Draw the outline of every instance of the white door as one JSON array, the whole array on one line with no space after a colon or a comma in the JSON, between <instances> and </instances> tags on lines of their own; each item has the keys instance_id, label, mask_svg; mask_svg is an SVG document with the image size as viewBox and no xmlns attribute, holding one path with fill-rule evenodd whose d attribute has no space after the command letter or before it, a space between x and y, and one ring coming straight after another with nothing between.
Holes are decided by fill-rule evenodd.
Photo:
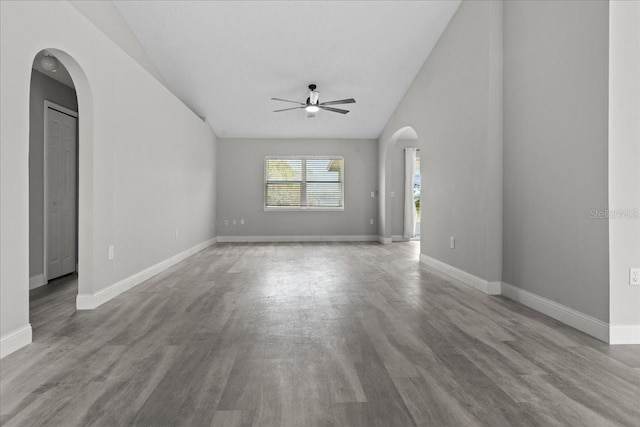
<instances>
[{"instance_id":1,"label":"white door","mask_svg":"<svg viewBox=\"0 0 640 427\"><path fill-rule=\"evenodd\" d=\"M77 118L51 108L47 106L46 117L45 145L46 155L45 176L46 230L45 248L46 260L46 279L50 280L60 276L74 272L76 268L77 239L76 234L76 186L77 166L76 162L77 130Z\"/></svg>"}]
</instances>

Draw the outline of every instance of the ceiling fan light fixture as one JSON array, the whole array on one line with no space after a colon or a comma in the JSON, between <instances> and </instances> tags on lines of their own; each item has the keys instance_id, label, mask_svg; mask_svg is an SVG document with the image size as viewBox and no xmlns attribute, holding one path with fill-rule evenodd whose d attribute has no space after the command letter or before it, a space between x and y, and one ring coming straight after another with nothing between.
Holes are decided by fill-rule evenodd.
<instances>
[{"instance_id":1,"label":"ceiling fan light fixture","mask_svg":"<svg viewBox=\"0 0 640 427\"><path fill-rule=\"evenodd\" d=\"M347 114L349 110L331 107L334 105L348 104L357 102L353 98L343 99L325 102L319 102L319 92L316 91L316 84L309 84L310 94L305 103L281 98L272 97L271 100L279 101L296 104L299 106L274 110L274 112L281 112L300 109L305 109L307 113L307 118L315 117L315 114L320 110L343 114Z\"/></svg>"}]
</instances>

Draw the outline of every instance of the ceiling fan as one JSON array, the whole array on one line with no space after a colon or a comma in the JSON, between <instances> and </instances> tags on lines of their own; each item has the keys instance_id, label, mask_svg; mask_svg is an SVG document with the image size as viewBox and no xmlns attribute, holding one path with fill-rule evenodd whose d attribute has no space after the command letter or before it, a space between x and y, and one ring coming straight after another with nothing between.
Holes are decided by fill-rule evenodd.
<instances>
[{"instance_id":1,"label":"ceiling fan","mask_svg":"<svg viewBox=\"0 0 640 427\"><path fill-rule=\"evenodd\" d=\"M334 112L342 114L346 114L350 111L342 109L330 107L330 105L335 105L353 103L357 102L352 98L332 101L324 102L319 102L319 93L315 90L317 86L311 83L308 87L310 91L309 97L307 98L306 103L279 98L270 98L273 100L298 104L300 106L276 110L273 112L279 112L305 108L307 112L307 118L313 118L320 109Z\"/></svg>"}]
</instances>

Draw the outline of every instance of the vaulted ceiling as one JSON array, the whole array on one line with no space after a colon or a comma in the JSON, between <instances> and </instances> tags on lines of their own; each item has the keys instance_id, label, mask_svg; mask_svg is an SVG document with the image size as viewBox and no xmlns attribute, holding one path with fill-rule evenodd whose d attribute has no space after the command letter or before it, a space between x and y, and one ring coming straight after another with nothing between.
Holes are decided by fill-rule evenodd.
<instances>
[{"instance_id":1,"label":"vaulted ceiling","mask_svg":"<svg viewBox=\"0 0 640 427\"><path fill-rule=\"evenodd\" d=\"M457 9L460 1L130 1L118 1L114 3L174 93L201 117L206 117L220 138L377 138ZM307 119L304 109L275 113L271 110L296 106L270 100L274 97L305 101L310 83L317 84L321 102L354 97L358 103L343 106L351 112L345 115L320 110L314 119Z\"/></svg>"}]
</instances>

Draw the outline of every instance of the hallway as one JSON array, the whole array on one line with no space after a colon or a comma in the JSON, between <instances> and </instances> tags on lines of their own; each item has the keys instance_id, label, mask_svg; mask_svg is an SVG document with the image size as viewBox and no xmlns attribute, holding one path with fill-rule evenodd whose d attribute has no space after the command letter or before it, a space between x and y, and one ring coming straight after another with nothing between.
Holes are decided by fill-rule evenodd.
<instances>
[{"instance_id":1,"label":"hallway","mask_svg":"<svg viewBox=\"0 0 640 427\"><path fill-rule=\"evenodd\" d=\"M608 425L635 426L640 418L640 346L610 346L503 297L489 297L418 267L419 241L393 244L347 243L216 244L94 310L75 312L73 280L62 284L59 292L51 293L44 288L32 290L31 317L34 333L34 343L1 360L1 397L1 425L96 426L232 426L239 425L274 426L430 426Z\"/></svg>"}]
</instances>

